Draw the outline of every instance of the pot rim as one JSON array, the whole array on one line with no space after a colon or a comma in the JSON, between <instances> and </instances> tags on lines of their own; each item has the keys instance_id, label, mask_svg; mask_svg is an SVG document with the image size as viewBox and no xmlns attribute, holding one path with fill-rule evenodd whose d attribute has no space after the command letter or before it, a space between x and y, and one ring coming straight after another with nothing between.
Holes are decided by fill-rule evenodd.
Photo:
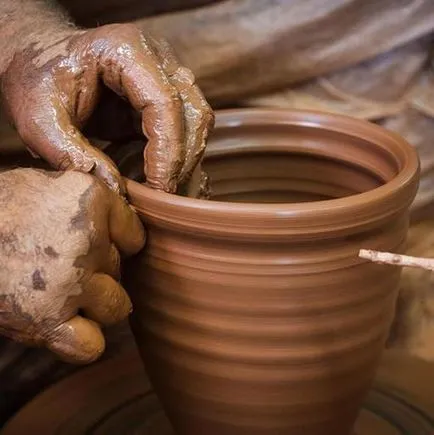
<instances>
[{"instance_id":1,"label":"pot rim","mask_svg":"<svg viewBox=\"0 0 434 435\"><path fill-rule=\"evenodd\" d=\"M216 111L215 129L222 128L235 128L242 125L247 126L298 126L331 131L371 142L375 144L389 145L400 151L398 158L402 167L398 174L392 179L384 184L371 190L341 198L301 203L276 203L272 204L223 202L184 197L155 190L147 186L128 179L126 181L129 198L133 206L143 214L156 216L174 222L185 219L191 221L213 222L217 226L232 225L244 227L252 224L252 217L256 222L261 221L261 231L264 226L281 227L282 223L278 224L283 218L286 227L290 221L300 228L315 227L314 220L325 216L332 226L347 227L358 224L364 219L365 223L374 219L378 220L379 215L386 217L410 206L417 189L419 170L419 158L416 150L402 137L373 123L344 115L315 111L277 109L248 108L250 109L229 109Z\"/></svg>"}]
</instances>

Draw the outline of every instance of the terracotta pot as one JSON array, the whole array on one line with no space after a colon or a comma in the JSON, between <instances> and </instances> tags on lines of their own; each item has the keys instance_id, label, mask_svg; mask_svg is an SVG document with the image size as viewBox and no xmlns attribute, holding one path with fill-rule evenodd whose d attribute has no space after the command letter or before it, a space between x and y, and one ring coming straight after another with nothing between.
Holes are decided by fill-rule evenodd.
<instances>
[{"instance_id":1,"label":"terracotta pot","mask_svg":"<svg viewBox=\"0 0 434 435\"><path fill-rule=\"evenodd\" d=\"M147 248L130 264L126 282L134 303L132 326L144 363L157 393L177 433L185 435L348 435L373 378L393 318L401 269L368 263L358 258L359 248L401 251L404 246L408 224L408 211L418 185L418 159L414 150L403 139L367 122L326 114L270 110L238 110L218 113L215 131L209 145L204 165L210 176L214 202L176 196L155 191L134 182L128 184L129 193L149 232Z\"/></svg>"}]
</instances>

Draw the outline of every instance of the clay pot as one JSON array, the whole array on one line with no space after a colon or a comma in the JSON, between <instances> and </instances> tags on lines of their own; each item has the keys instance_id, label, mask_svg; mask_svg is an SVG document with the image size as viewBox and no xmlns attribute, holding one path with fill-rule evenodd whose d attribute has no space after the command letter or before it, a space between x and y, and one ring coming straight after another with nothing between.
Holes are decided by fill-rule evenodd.
<instances>
[{"instance_id":1,"label":"clay pot","mask_svg":"<svg viewBox=\"0 0 434 435\"><path fill-rule=\"evenodd\" d=\"M418 185L418 158L412 147L399 137L367 122L326 114L272 110L238 110L218 113L215 131L210 141L204 165L210 176L214 202L160 193L134 182L128 182L129 195L148 229L147 248L129 265L126 284L133 299L132 327L147 371L168 416L178 435L349 435L364 397L369 389L393 319L400 275L400 268L369 263L357 257L360 248L403 251L408 225L408 211Z\"/></svg>"}]
</instances>

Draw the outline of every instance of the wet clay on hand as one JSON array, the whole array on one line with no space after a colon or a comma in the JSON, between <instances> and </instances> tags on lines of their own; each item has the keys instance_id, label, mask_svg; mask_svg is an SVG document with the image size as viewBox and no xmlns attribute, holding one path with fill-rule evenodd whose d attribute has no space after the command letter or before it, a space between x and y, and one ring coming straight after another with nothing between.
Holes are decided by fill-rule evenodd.
<instances>
[{"instance_id":1,"label":"wet clay on hand","mask_svg":"<svg viewBox=\"0 0 434 435\"><path fill-rule=\"evenodd\" d=\"M144 243L144 231L139 219L128 205L95 177L77 172L49 172L32 169L18 169L0 174L0 269L0 333L28 345L45 346L66 361L77 363L88 363L97 359L104 350L104 339L100 327L118 322L127 317L131 310L131 301L119 283L121 255L131 255L141 249Z\"/></svg>"},{"instance_id":2,"label":"wet clay on hand","mask_svg":"<svg viewBox=\"0 0 434 435\"><path fill-rule=\"evenodd\" d=\"M130 141L126 142L109 144L104 148L104 152L111 158L119 169L120 173L125 177L143 184L146 180L143 171L144 158L143 157L143 151L145 144L141 141ZM186 173L186 178L178 185L177 192L178 195L207 199L210 195L209 177L203 169L200 161L192 173Z\"/></svg>"},{"instance_id":3,"label":"wet clay on hand","mask_svg":"<svg viewBox=\"0 0 434 435\"><path fill-rule=\"evenodd\" d=\"M154 188L172 192L191 174L202 156L208 132L214 123L212 111L194 82L192 73L180 65L168 46L145 37L135 26L126 24L104 26L86 31L72 29L68 32L63 31L57 40L42 41L16 53L2 78L2 90L7 111L20 135L32 153L45 159L55 168L61 170L73 169L94 174L117 192L124 193L123 183L118 170L110 159L91 145L82 131L97 109L97 105L102 93L110 89L111 95L125 98L130 105L116 105L123 111L127 111L130 107L140 114L142 131L149 140L145 149L144 168L147 184ZM97 127L110 130L108 124L100 119ZM114 124L129 116L114 116ZM125 130L120 121L119 129Z\"/></svg>"}]
</instances>

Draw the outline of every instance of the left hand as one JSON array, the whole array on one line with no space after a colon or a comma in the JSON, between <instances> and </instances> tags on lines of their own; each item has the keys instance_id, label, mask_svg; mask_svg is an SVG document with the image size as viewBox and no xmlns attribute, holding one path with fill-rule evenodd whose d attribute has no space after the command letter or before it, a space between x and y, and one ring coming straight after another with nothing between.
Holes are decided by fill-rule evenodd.
<instances>
[{"instance_id":1,"label":"left hand","mask_svg":"<svg viewBox=\"0 0 434 435\"><path fill-rule=\"evenodd\" d=\"M116 192L125 193L122 179L114 163L103 153L92 146L83 134L84 127L97 126L96 133L101 133L101 128L109 137L115 125L117 131L128 135L128 129L133 129L133 117L129 116L129 105L140 115L142 132L149 140L145 149L144 170L147 183L152 187L173 193L190 176L203 154L208 133L213 124L214 117L211 109L194 81L191 71L179 65L170 48L143 36L140 30L131 24L115 24L84 31L73 29L58 35L58 40L42 40L15 54L2 79L2 90L7 111L24 142L31 151L49 162L56 170L73 170L94 174ZM109 107L105 99L103 107L96 107L104 92L125 98L129 103L128 107L118 99L117 107L122 111L115 112L112 120L100 115Z\"/></svg>"},{"instance_id":2,"label":"left hand","mask_svg":"<svg viewBox=\"0 0 434 435\"><path fill-rule=\"evenodd\" d=\"M0 334L29 345L46 347L66 361L83 364L94 361L100 357L105 347L105 341L101 327L115 324L126 318L131 310L131 301L120 283L121 259L136 254L145 244L145 233L139 218L126 202L93 176L73 171L63 172L53 172L30 169L16 169L0 173Z\"/></svg>"}]
</instances>

